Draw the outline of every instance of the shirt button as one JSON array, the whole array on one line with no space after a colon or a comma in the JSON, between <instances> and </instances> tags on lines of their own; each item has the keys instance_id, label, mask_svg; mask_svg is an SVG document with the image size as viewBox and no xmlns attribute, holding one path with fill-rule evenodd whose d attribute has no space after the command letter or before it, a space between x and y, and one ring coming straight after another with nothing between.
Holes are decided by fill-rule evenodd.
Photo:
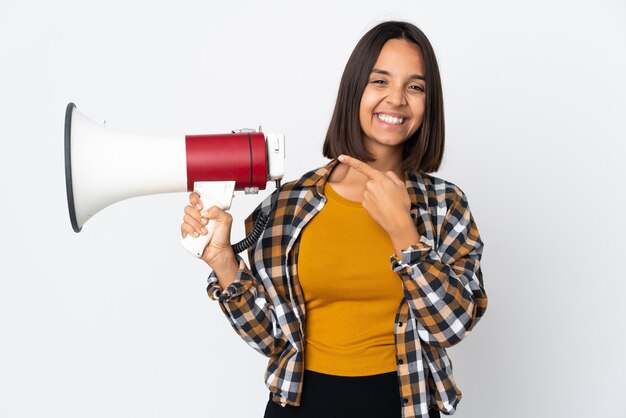
<instances>
[{"instance_id":1,"label":"shirt button","mask_svg":"<svg viewBox=\"0 0 626 418\"><path fill-rule=\"evenodd\" d=\"M406 404L409 402L408 398L403 398L402 401L405 405Z\"/></svg>"},{"instance_id":2,"label":"shirt button","mask_svg":"<svg viewBox=\"0 0 626 418\"><path fill-rule=\"evenodd\" d=\"M402 359L398 359L398 364L403 364L403 360Z\"/></svg>"},{"instance_id":3,"label":"shirt button","mask_svg":"<svg viewBox=\"0 0 626 418\"><path fill-rule=\"evenodd\" d=\"M400 327L403 326L403 322L398 322L398 326Z\"/></svg>"}]
</instances>

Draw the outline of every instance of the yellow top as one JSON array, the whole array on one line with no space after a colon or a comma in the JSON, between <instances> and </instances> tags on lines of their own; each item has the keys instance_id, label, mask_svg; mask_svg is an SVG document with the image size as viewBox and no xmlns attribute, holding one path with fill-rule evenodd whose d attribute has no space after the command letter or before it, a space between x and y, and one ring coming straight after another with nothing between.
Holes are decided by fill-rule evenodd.
<instances>
[{"instance_id":1,"label":"yellow top","mask_svg":"<svg viewBox=\"0 0 626 418\"><path fill-rule=\"evenodd\" d=\"M396 371L394 335L394 321L396 312L403 297L403 288L400 278L391 270L390 257L395 253L390 238L381 226L371 218L360 202L351 201L338 195L327 182L324 189L327 201L324 207L306 226L302 233L297 263L299 280L304 294L306 311L304 364L306 369L322 373L345 376L362 376Z\"/></svg>"}]
</instances>

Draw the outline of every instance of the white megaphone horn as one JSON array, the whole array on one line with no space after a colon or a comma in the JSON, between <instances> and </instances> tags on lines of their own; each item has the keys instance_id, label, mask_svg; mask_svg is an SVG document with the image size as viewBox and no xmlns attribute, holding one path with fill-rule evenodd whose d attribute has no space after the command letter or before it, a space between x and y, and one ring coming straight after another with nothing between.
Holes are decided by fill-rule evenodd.
<instances>
[{"instance_id":1,"label":"white megaphone horn","mask_svg":"<svg viewBox=\"0 0 626 418\"><path fill-rule=\"evenodd\" d=\"M154 137L126 134L112 131L92 121L79 112L73 103L68 103L65 116L65 168L68 205L71 223L74 231L79 233L85 223L96 213L115 202L134 197L161 193L195 191L200 195L205 209L215 205L225 209L230 209L234 190L242 190L248 193L255 193L265 188L268 181L276 181L278 186L284 174L284 134L266 134L254 131L207 135L189 135L178 137ZM188 236L182 241L188 251L197 257L201 256L211 237L214 227L214 220L207 225L208 233L196 238Z\"/></svg>"}]
</instances>

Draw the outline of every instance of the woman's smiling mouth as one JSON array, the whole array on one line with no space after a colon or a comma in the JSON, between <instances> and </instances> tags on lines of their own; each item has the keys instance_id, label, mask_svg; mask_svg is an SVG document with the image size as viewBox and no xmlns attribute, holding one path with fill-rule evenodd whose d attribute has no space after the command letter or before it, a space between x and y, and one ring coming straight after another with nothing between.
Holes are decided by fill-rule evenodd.
<instances>
[{"instance_id":1,"label":"woman's smiling mouth","mask_svg":"<svg viewBox=\"0 0 626 418\"><path fill-rule=\"evenodd\" d=\"M383 122L388 124L395 125L401 125L406 119L407 118L393 116L388 114L382 113L375 113L376 117Z\"/></svg>"}]
</instances>

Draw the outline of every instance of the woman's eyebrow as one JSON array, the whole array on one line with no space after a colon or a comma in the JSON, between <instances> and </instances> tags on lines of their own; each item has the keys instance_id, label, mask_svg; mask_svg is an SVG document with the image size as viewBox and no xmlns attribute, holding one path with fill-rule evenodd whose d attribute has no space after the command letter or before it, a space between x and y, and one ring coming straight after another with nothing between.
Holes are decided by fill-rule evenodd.
<instances>
[{"instance_id":1,"label":"woman's eyebrow","mask_svg":"<svg viewBox=\"0 0 626 418\"><path fill-rule=\"evenodd\" d=\"M388 76L392 76L391 75L388 71L374 68L371 72L374 73ZM416 79L424 81L425 79L425 77L423 75L419 74L414 74L409 77L411 79Z\"/></svg>"}]
</instances>

